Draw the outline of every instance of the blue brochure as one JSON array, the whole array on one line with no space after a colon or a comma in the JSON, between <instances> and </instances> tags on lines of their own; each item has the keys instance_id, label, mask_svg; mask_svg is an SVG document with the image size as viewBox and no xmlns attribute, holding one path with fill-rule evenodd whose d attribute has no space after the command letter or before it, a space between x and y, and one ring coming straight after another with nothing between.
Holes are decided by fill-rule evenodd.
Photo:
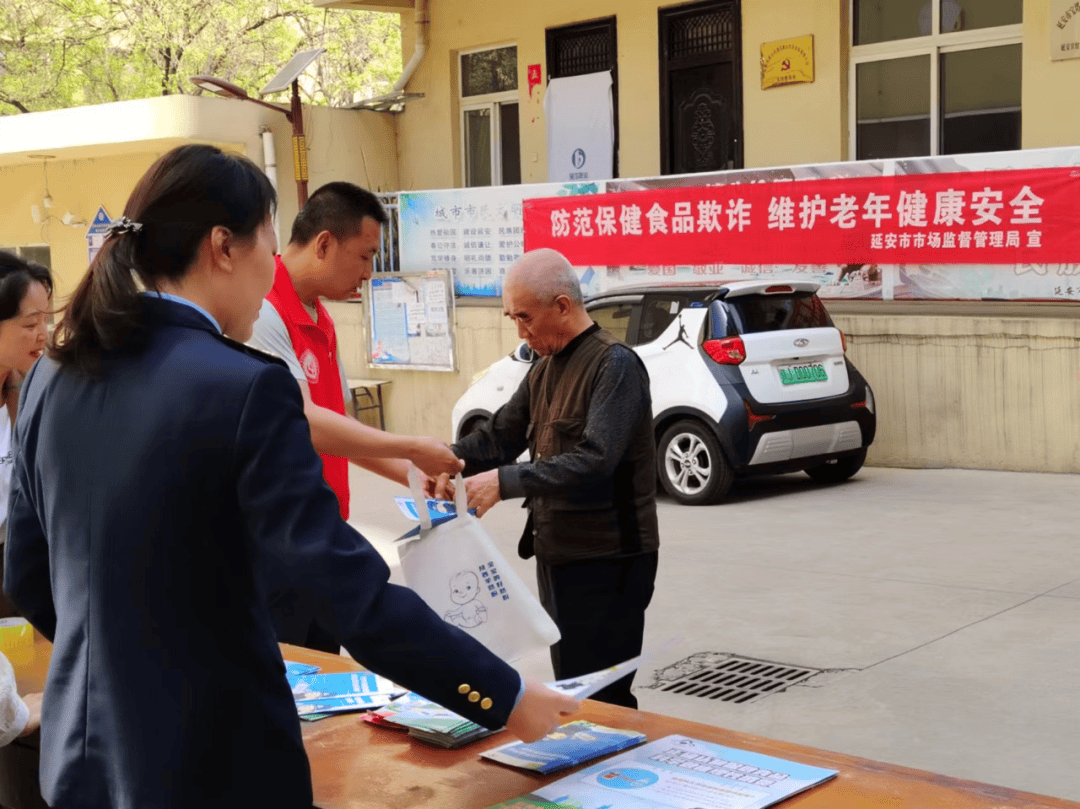
<instances>
[{"instance_id":1,"label":"blue brochure","mask_svg":"<svg viewBox=\"0 0 1080 809\"><path fill-rule=\"evenodd\" d=\"M300 675L290 682L294 698L297 702L377 695L395 695L405 693L407 689L399 688L387 679L369 672L343 672L339 673Z\"/></svg>"},{"instance_id":2,"label":"blue brochure","mask_svg":"<svg viewBox=\"0 0 1080 809\"><path fill-rule=\"evenodd\" d=\"M761 809L835 777L838 772L673 734L625 752L534 790L531 794L495 805L489 809L525 809L529 807L548 809L687 809Z\"/></svg>"},{"instance_id":3,"label":"blue brochure","mask_svg":"<svg viewBox=\"0 0 1080 809\"><path fill-rule=\"evenodd\" d=\"M512 766L545 774L581 764L644 742L646 738L645 734L635 731L610 728L582 720L563 725L540 740L532 743L515 742L482 752L482 757Z\"/></svg>"}]
</instances>

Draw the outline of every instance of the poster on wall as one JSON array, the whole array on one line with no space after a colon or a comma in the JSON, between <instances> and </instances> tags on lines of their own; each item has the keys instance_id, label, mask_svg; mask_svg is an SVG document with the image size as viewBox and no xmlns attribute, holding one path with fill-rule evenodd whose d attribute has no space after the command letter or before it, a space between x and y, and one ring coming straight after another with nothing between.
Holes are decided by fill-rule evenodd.
<instances>
[{"instance_id":1,"label":"poster on wall","mask_svg":"<svg viewBox=\"0 0 1080 809\"><path fill-rule=\"evenodd\" d=\"M610 70L570 77L551 79L544 97L544 106L547 131L548 157L548 180L552 182L607 180L612 177L614 165L614 121L612 87L613 81Z\"/></svg>"},{"instance_id":2,"label":"poster on wall","mask_svg":"<svg viewBox=\"0 0 1080 809\"><path fill-rule=\"evenodd\" d=\"M92 263L103 244L112 221L103 206L100 206L85 234L88 252L88 264Z\"/></svg>"},{"instance_id":3,"label":"poster on wall","mask_svg":"<svg viewBox=\"0 0 1080 809\"><path fill-rule=\"evenodd\" d=\"M455 189L415 192L400 192L399 197L399 250L403 272L447 271L452 277L454 295L467 298L499 298L502 293L502 281L506 271L523 253L522 201L527 197L576 196L603 192L604 183L554 183Z\"/></svg>"},{"instance_id":4,"label":"poster on wall","mask_svg":"<svg viewBox=\"0 0 1080 809\"><path fill-rule=\"evenodd\" d=\"M1080 58L1080 0L1051 0L1049 20L1051 41L1051 61Z\"/></svg>"},{"instance_id":5,"label":"poster on wall","mask_svg":"<svg viewBox=\"0 0 1080 809\"><path fill-rule=\"evenodd\" d=\"M621 266L614 258L603 275L605 289L643 283L710 283L776 277L800 277L823 284L819 294L826 298L993 300L1080 300L1080 252L1075 241L1066 240L1063 256L1042 252L1044 224L1011 220L1043 217L1035 213L1024 216L1023 183L1005 200L1005 189L992 186L990 173L1062 168L1071 170L1058 173L1066 185L1076 181L1072 173L1080 165L1080 148L1046 149L882 161L865 161L608 181L608 192L769 185L765 191L731 192L732 199L750 202L750 195L765 195L756 212L767 244L807 224L824 199L829 220L840 213L828 208L846 194L843 184L852 179L875 178L894 184L890 203L881 202L882 227L876 228L876 202L866 211L868 196L860 198L856 224L869 224L871 255L847 255L844 262L814 263L809 251L799 250L784 260L764 257L738 262L727 248L727 207L717 223L726 229L710 234L712 248L707 262L694 261L665 248L662 263L645 262L636 250L632 261ZM905 207L905 227L899 227L901 189L921 208L921 197L902 185L913 175L956 175L957 183L950 184L944 176L918 179L934 192L926 197L927 228L921 228L921 211ZM914 260L891 257L887 251L902 246L923 251ZM1075 217L1073 203L1049 228L1067 226ZM826 183L813 193L801 182L827 179L842 184L834 189ZM578 204L567 216L573 242L574 211L586 208ZM663 234L666 248L676 243L675 233ZM968 245L968 261L957 254L962 243ZM673 206L664 222L673 230ZM561 238L561 249L569 250L565 236ZM793 212L795 228L786 227ZM789 189L780 184L798 182ZM594 217L592 230L600 231Z\"/></svg>"},{"instance_id":6,"label":"poster on wall","mask_svg":"<svg viewBox=\"0 0 1080 809\"><path fill-rule=\"evenodd\" d=\"M449 273L445 270L435 270L424 273L374 276L368 283L369 358L371 367L435 371L455 371L453 339L453 297Z\"/></svg>"}]
</instances>

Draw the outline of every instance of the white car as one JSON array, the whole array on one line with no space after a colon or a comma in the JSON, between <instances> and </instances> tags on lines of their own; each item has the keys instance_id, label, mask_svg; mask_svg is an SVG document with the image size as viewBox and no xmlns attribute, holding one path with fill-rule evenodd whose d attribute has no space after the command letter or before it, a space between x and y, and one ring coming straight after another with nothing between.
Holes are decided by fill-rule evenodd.
<instances>
[{"instance_id":1,"label":"white car","mask_svg":"<svg viewBox=\"0 0 1080 809\"><path fill-rule=\"evenodd\" d=\"M635 348L649 372L659 479L665 490L678 502L691 505L717 503L725 498L736 476L804 470L817 481L839 482L853 476L862 466L876 430L873 393L867 382L846 358L845 338L832 322L816 292L819 285L802 281L743 281L711 286L656 286L624 288L589 298L585 303L593 320ZM480 373L451 412L455 441L473 430L507 401L527 374L535 357L525 343Z\"/></svg>"}]
</instances>

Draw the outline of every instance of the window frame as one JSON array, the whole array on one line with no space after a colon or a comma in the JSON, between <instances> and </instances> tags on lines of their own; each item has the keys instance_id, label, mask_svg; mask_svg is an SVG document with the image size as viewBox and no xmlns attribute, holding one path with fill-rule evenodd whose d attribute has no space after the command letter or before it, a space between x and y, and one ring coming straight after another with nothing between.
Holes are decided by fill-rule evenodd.
<instances>
[{"instance_id":1,"label":"window frame","mask_svg":"<svg viewBox=\"0 0 1080 809\"><path fill-rule=\"evenodd\" d=\"M503 104L512 103L518 105L519 122L521 111L520 82L520 68L518 64L518 89L468 96L464 95L462 58L470 54L513 47L518 48L517 43L509 42L495 45L460 50L457 54L459 123L459 135L461 150L461 187L491 187L503 185L502 170L502 135L499 109ZM467 112L488 109L491 144L490 155L490 170L491 182L490 186L469 186L467 127L466 122ZM519 162L521 144L519 135Z\"/></svg>"},{"instance_id":2,"label":"window frame","mask_svg":"<svg viewBox=\"0 0 1080 809\"><path fill-rule=\"evenodd\" d=\"M941 0L931 0L932 31L929 35L865 45L855 45L855 0L848 0L848 42L849 50L848 91L848 160L856 160L858 153L858 97L857 88L858 64L921 56L928 56L930 64L930 107L929 111L930 153L914 157L940 156L942 128L940 56L950 53L1019 44L1023 48L1023 22L1003 26L945 33L940 32Z\"/></svg>"}]
</instances>

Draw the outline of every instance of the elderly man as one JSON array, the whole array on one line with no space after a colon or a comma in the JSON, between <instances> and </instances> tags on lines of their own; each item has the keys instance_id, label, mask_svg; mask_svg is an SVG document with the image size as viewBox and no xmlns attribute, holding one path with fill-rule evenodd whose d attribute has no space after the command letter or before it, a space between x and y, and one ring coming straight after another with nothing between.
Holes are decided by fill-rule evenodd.
<instances>
[{"instance_id":1,"label":"elderly man","mask_svg":"<svg viewBox=\"0 0 1080 809\"><path fill-rule=\"evenodd\" d=\"M530 513L518 551L524 559L536 555L540 599L563 635L551 651L555 676L560 680L607 668L641 653L645 611L652 597L658 557L655 451L647 370L632 350L592 321L583 305L579 282L567 260L555 250L530 251L509 269L504 284L504 313L517 324L518 334L541 356L507 404L483 427L451 447L466 464L468 502L481 515L500 500L524 497ZM637 708L629 676L598 693L594 699ZM531 461L515 464L514 460L528 447Z\"/></svg>"}]
</instances>

